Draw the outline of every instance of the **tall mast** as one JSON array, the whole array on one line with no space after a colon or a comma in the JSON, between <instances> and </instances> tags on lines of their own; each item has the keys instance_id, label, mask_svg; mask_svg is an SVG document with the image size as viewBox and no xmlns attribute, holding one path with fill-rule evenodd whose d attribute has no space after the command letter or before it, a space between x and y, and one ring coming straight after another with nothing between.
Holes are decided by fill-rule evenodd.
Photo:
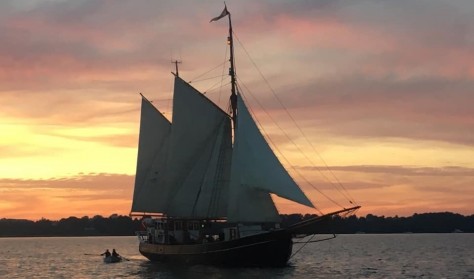
<instances>
[{"instance_id":1,"label":"tall mast","mask_svg":"<svg viewBox=\"0 0 474 279\"><path fill-rule=\"evenodd\" d=\"M231 19L231 15L228 11L229 27L229 31L228 42L230 46L230 65L229 74L231 77L231 93L230 100L232 112L232 117L234 129L236 129L236 125L237 121L236 122L237 102L237 90L235 72L234 53L233 36Z\"/></svg>"},{"instance_id":2,"label":"tall mast","mask_svg":"<svg viewBox=\"0 0 474 279\"><path fill-rule=\"evenodd\" d=\"M231 115L233 123L234 130L236 129L236 125L237 121L236 122L237 108L237 96L238 92L236 84L235 69L234 51L233 38L232 26L231 19L231 15L228 11L226 5L220 15L210 20L210 22L216 21L228 15L229 23L229 28L228 43L230 46L230 60L229 58L230 64L229 74L231 77L231 94L230 98L231 110Z\"/></svg>"}]
</instances>

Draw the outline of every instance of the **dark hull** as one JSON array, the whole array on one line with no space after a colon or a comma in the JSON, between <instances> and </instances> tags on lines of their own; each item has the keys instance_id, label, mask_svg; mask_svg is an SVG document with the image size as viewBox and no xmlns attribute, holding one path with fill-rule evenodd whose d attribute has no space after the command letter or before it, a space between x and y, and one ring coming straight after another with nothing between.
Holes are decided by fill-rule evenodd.
<instances>
[{"instance_id":1,"label":"dark hull","mask_svg":"<svg viewBox=\"0 0 474 279\"><path fill-rule=\"evenodd\" d=\"M114 256L109 256L104 258L104 263L114 263L121 262L122 260L122 258Z\"/></svg>"},{"instance_id":2,"label":"dark hull","mask_svg":"<svg viewBox=\"0 0 474 279\"><path fill-rule=\"evenodd\" d=\"M152 261L166 262L171 263L197 264L227 266L236 266L241 267L248 266L271 267L286 266L292 251L292 238L290 233L285 230L279 230L256 235L250 236L228 241L218 241L210 243L196 244L189 245L179 244L172 245L140 243L139 249L140 253Z\"/></svg>"}]
</instances>

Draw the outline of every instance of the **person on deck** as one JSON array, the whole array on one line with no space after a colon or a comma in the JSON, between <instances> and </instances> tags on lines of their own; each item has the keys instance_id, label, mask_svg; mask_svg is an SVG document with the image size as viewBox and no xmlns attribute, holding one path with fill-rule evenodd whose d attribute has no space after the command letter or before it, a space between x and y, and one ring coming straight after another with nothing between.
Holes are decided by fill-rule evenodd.
<instances>
[{"instance_id":1,"label":"person on deck","mask_svg":"<svg viewBox=\"0 0 474 279\"><path fill-rule=\"evenodd\" d=\"M108 249L103 253L99 255L102 255L106 257L110 257L111 255L111 254ZM115 253L115 250L114 251Z\"/></svg>"}]
</instances>

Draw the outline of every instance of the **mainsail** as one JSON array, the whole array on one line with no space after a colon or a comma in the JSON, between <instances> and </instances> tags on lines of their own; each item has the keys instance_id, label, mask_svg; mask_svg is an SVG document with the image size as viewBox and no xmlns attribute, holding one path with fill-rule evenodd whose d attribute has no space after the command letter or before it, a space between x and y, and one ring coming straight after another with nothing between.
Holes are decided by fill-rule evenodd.
<instances>
[{"instance_id":1,"label":"mainsail","mask_svg":"<svg viewBox=\"0 0 474 279\"><path fill-rule=\"evenodd\" d=\"M176 76L173 103L173 116L171 133L170 156L167 167L167 185L169 189L169 201L166 212L169 216L210 218L225 216L227 195L228 173L231 148L231 132L229 115L223 111L198 91L180 78ZM209 208L212 200L213 207Z\"/></svg>"}]
</instances>

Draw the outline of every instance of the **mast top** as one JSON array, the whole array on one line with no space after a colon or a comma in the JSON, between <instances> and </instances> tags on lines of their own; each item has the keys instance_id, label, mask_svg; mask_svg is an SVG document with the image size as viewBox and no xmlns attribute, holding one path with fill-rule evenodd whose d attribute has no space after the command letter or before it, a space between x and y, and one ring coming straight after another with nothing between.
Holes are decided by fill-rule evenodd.
<instances>
[{"instance_id":1,"label":"mast top","mask_svg":"<svg viewBox=\"0 0 474 279\"><path fill-rule=\"evenodd\" d=\"M179 60L173 60L175 61L171 61L171 63L175 64L175 72L176 70L175 74L174 72L175 76L179 77L178 63L179 64L180 64L183 62Z\"/></svg>"},{"instance_id":2,"label":"mast top","mask_svg":"<svg viewBox=\"0 0 474 279\"><path fill-rule=\"evenodd\" d=\"M231 92L230 101L232 113L233 127L236 128L237 123L236 119L237 111L237 90L235 70L234 48L233 39L233 35L231 18L231 14L227 9L226 4L224 9L219 16L215 17L210 22L216 21L228 15L229 23L229 28L228 43L230 46L230 60L229 58L230 63L229 74L231 78Z\"/></svg>"}]
</instances>

